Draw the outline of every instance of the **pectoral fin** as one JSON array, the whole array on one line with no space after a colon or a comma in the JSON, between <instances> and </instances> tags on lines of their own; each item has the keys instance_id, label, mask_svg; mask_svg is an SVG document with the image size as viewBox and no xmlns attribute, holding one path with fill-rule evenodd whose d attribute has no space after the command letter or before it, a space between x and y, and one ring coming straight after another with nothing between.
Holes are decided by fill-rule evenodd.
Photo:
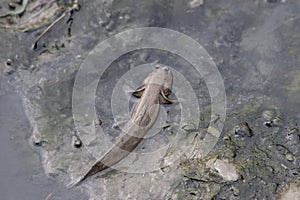
<instances>
[{"instance_id":1,"label":"pectoral fin","mask_svg":"<svg viewBox=\"0 0 300 200\"><path fill-rule=\"evenodd\" d=\"M143 86L140 88L136 89L133 93L134 96L140 98L142 95L145 89L145 87Z\"/></svg>"},{"instance_id":2,"label":"pectoral fin","mask_svg":"<svg viewBox=\"0 0 300 200\"><path fill-rule=\"evenodd\" d=\"M161 94L160 98L162 103L166 104L170 104L176 102L176 100L172 100L167 97L162 90L160 93Z\"/></svg>"}]
</instances>

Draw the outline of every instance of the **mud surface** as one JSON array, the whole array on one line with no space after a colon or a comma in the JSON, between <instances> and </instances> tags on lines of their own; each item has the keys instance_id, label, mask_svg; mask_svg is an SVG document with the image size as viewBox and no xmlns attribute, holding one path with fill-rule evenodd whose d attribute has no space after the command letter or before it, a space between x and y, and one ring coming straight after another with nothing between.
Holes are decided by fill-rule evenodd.
<instances>
[{"instance_id":1,"label":"mud surface","mask_svg":"<svg viewBox=\"0 0 300 200\"><path fill-rule=\"evenodd\" d=\"M80 10L73 13L72 23L65 18L46 34L34 52L31 48L34 40L45 27L46 22L26 32L14 31L4 28L0 29L0 76L1 164L1 194L5 194L8 200L26 196L30 199L42 199L53 193L49 199L72 199L76 196L80 199L159 199L287 199L287 197L299 198L300 134L299 130L300 112L300 59L300 30L299 1L280 0L228 1L207 0L201 1L123 1L112 0L106 1L92 1L82 0ZM77 72L82 62L98 43L122 31L132 28L150 26L168 28L181 32L191 37L201 44L214 60L223 78L227 97L227 115L223 130L217 144L209 154L203 157L196 147L201 144L211 118L209 91L203 78L198 78L192 66L177 55L164 51L149 49L131 52L115 60L106 70L99 81L95 99L98 117L102 122L101 126L106 133L108 138L113 139L119 134L121 125L113 126L117 122L126 121L126 116L118 116L115 120L110 107L112 90L124 73L139 65L157 61L170 66L183 75L191 84L198 100L201 112L200 119L194 119L200 127L196 130L189 126L185 127L186 138L195 138L195 147L190 156L182 156L178 161L165 169L143 174L134 174L113 170L95 176L73 189L64 189L68 184L83 174L93 163L96 156L87 148L92 142L76 149L72 144L73 133L75 129L72 113L72 92ZM168 114L169 127L160 132L155 139L143 141L136 151L150 150L173 138L173 133L180 128L175 113L181 111L179 107L170 105L163 108ZM137 78L126 82L124 95L130 98L130 90L142 84ZM137 101L131 98L129 108ZM95 126L94 121L86 126ZM12 192L19 189L19 194ZM56 15L62 14L61 9Z\"/></svg>"}]
</instances>

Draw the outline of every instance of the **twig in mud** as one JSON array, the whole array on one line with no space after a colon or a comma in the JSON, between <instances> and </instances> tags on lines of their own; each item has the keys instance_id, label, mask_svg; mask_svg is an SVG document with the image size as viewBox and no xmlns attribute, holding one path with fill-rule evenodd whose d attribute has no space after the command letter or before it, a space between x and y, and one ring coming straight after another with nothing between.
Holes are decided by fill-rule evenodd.
<instances>
[{"instance_id":1,"label":"twig in mud","mask_svg":"<svg viewBox=\"0 0 300 200\"><path fill-rule=\"evenodd\" d=\"M52 191L51 193L49 193L47 197L46 196L45 200L49 200L53 193Z\"/></svg>"},{"instance_id":2,"label":"twig in mud","mask_svg":"<svg viewBox=\"0 0 300 200\"><path fill-rule=\"evenodd\" d=\"M68 9L59 17L48 26L36 39L33 45L32 44L32 48L34 51L37 47L38 43L45 34L53 27L65 17L67 16L67 14L71 13L75 10L78 10L79 8L79 6L77 2L72 6L72 7Z\"/></svg>"}]
</instances>

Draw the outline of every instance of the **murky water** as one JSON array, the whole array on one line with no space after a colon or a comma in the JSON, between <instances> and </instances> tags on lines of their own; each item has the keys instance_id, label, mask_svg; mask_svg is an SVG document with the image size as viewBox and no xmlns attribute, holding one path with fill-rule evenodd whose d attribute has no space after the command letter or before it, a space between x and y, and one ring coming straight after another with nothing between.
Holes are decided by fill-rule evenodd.
<instances>
[{"instance_id":1,"label":"murky water","mask_svg":"<svg viewBox=\"0 0 300 200\"><path fill-rule=\"evenodd\" d=\"M1 95L0 99L1 141L1 187L0 192L7 199L44 199L49 195L49 199L89 199L221 199L276 199L289 185L295 186L300 174L299 167L300 154L299 149L300 92L299 43L300 30L299 1L205 1L194 8L186 1L134 1L90 1L84 0L79 2L81 6L80 11L74 12L72 25L66 24L67 18L58 23L41 41L35 51L29 48L44 26L29 32L11 31L7 29L1 29L0 60ZM143 174L133 174L114 170L96 175L72 190L64 188L72 181L80 176L92 165L95 160L92 150L83 146L79 149L72 146L72 134L75 129L72 114L72 92L78 68L89 53L98 43L119 32L132 28L154 26L177 30L197 40L210 54L222 75L227 95L227 116L224 128L218 142L208 157L202 158L196 148L192 151L193 159L183 157L176 163L165 169ZM124 81L122 77L125 73L142 64L160 62L168 65L181 74L189 81L199 102L201 112L199 125L200 129L195 131L188 126L187 136L194 138L200 144L210 120L210 93L203 77L199 76L190 63L176 55L169 52L150 49L131 52L115 60L107 69L100 78L95 95L96 109L105 131L110 139L116 138L126 116L114 116L110 107L114 88L121 79L124 84L122 89L131 109L136 102L129 92L141 84L142 77ZM154 148L169 141L178 127L178 118L179 106L169 105L164 108L170 127L163 130L154 138L144 141L136 150L141 152ZM207 164L208 160L216 157L221 160L227 160L236 167L239 178L233 181L226 181L220 174L220 170L211 170ZM100 62L94 60L95 67ZM116 121L121 124L115 127Z\"/></svg>"},{"instance_id":2,"label":"murky water","mask_svg":"<svg viewBox=\"0 0 300 200\"><path fill-rule=\"evenodd\" d=\"M0 117L1 126L0 129L1 135L0 160L1 158L0 173L1 179L0 183L1 187L0 188L1 198L6 200L23 199L36 199L36 200L49 198L47 199L73 199L75 198L84 199L88 198L81 192L74 190L72 191L68 190L54 179L46 176L40 162L40 157L38 153L30 147L29 143L30 143L31 130L23 109L20 96L14 93L8 93L0 95L0 108L1 112Z\"/></svg>"}]
</instances>

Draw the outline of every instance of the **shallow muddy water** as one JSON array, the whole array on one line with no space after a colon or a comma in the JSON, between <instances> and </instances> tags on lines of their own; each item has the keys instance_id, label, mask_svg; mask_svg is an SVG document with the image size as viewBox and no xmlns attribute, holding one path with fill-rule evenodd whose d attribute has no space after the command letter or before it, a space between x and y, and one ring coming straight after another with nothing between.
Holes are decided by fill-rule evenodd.
<instances>
[{"instance_id":1,"label":"shallow muddy water","mask_svg":"<svg viewBox=\"0 0 300 200\"><path fill-rule=\"evenodd\" d=\"M10 200L17 199L45 199L49 196L49 199L75 199L73 198L87 199L87 196L80 192L75 190L71 191L66 189L63 185L59 184L56 180L47 178L41 165L40 158L37 152L33 150L29 144L29 139L31 134L31 130L23 108L21 99L16 93L7 93L5 94L1 94L0 99L0 106L1 114L0 116L1 126L0 130L1 134L0 142L1 140L0 157L2 161L0 168L1 181L0 182L1 187L0 191L2 199Z\"/></svg>"}]
</instances>

